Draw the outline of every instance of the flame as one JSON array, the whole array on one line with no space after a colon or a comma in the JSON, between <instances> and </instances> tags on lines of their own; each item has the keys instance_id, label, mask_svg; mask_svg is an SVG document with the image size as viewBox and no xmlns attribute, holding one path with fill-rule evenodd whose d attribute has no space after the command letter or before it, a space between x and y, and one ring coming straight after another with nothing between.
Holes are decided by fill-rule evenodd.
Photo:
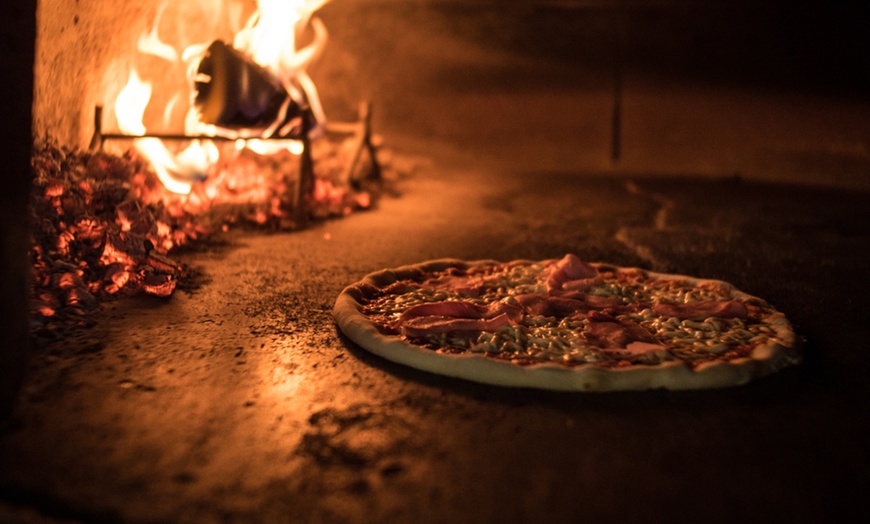
<instances>
[{"instance_id":1,"label":"flame","mask_svg":"<svg viewBox=\"0 0 870 524\"><path fill-rule=\"evenodd\" d=\"M216 150L214 144L203 145L196 141L176 156L167 149L161 140L151 137L134 140L134 145L139 152L148 158L164 186L173 193L190 194L192 182L181 180L182 177L192 177L207 170L208 166L215 161ZM143 82L133 70L127 85L117 97L115 108L119 127L123 132L133 135L144 135L147 131L141 119L151 97L152 87L149 83Z\"/></svg>"},{"instance_id":2,"label":"flame","mask_svg":"<svg viewBox=\"0 0 870 524\"><path fill-rule=\"evenodd\" d=\"M114 108L119 129L126 134L136 136L171 133L202 137L217 136L236 140L235 150L248 149L259 154L270 154L284 150L296 155L302 153L302 143L297 140L259 140L281 130L283 114L268 130L227 129L203 122L194 104L198 66L211 42L223 35L211 35L208 41L177 47L164 40L160 33L161 21L165 22L168 0L159 8L152 28L138 39L137 49L142 55L163 64L161 77L152 81L144 80L145 73L132 68L126 85L117 96ZM283 111L290 100L310 108L318 127L311 134L318 133L326 119L314 83L305 70L319 55L327 40L327 32L321 21L311 15L329 0L258 0L256 9L242 25L243 7L237 0L201 0L203 16L222 11L228 18L230 27L242 27L232 36L233 47L275 76L289 95ZM144 137L134 140L135 149L148 159L165 188L175 193L189 196L195 183L204 180L218 162L221 150L213 141L206 138L193 140L181 149L171 149L172 144L153 137ZM151 115L158 92L161 105L158 123L146 125L146 112ZM297 50L297 35L308 27L312 34L310 43Z\"/></svg>"}]
</instances>

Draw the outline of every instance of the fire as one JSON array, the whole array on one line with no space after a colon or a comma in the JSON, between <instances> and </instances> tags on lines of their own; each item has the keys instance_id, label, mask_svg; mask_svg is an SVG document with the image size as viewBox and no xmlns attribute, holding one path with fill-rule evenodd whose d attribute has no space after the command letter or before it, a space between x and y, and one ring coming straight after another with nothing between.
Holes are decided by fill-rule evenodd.
<instances>
[{"instance_id":1,"label":"fire","mask_svg":"<svg viewBox=\"0 0 870 524\"><path fill-rule=\"evenodd\" d=\"M139 53L157 63L158 78L146 81L144 72L133 69L126 85L117 96L114 108L119 129L126 134L136 136L174 134L178 136L200 137L177 149L166 141L153 136L135 139L134 146L151 164L165 188L173 193L189 195L196 184L214 173L223 151L210 137L234 140L236 152L246 148L259 154L272 154L280 150L300 155L303 147L298 139L302 129L310 134L319 132L326 119L313 82L306 71L324 47L328 36L324 24L311 15L329 0L258 0L256 9L243 24L244 4L239 0L202 0L203 18L209 13L222 13L229 18L228 26L241 28L231 37L232 44L228 45L216 35L209 36L210 40L184 45L170 43L160 35L168 2L160 8L150 31L140 37L137 46ZM297 49L297 36L309 27L312 35L310 44ZM146 113L156 111L160 117L146 127ZM179 42L190 41L189 35L180 35ZM159 97L161 107L151 107ZM280 138L267 141L262 138Z\"/></svg>"},{"instance_id":2,"label":"fire","mask_svg":"<svg viewBox=\"0 0 870 524\"><path fill-rule=\"evenodd\" d=\"M148 158L164 186L174 193L187 194L191 191L192 179L206 172L210 165L216 161L216 149L214 144L195 141L177 155L173 154L158 138L149 137L135 140L135 146L139 152ZM122 131L132 135L144 135L148 132L141 120L151 96L152 86L140 79L134 69L127 84L116 99L116 111L119 127Z\"/></svg>"},{"instance_id":3,"label":"fire","mask_svg":"<svg viewBox=\"0 0 870 524\"><path fill-rule=\"evenodd\" d=\"M358 122L327 125L314 84L306 71L325 44L327 35L322 23L311 15L327 0L260 0L252 15L253 0L188 0L165 3L158 11L151 29L139 38L127 84L119 91L113 106L120 133L103 134L99 108L95 113L95 133L90 152L64 148L49 140L35 143L32 161L34 188L31 194L33 285L31 312L50 333L52 325L86 325L86 314L107 297L141 293L169 297L189 270L172 259L178 248L206 239L237 224L275 230L301 229L308 220L342 216L372 206L383 180L370 127L370 105L362 103ZM136 152L103 150L104 139L119 139L125 148L132 136ZM298 49L295 42L303 29L308 45ZM190 9L203 11L189 24Z\"/></svg>"}]
</instances>

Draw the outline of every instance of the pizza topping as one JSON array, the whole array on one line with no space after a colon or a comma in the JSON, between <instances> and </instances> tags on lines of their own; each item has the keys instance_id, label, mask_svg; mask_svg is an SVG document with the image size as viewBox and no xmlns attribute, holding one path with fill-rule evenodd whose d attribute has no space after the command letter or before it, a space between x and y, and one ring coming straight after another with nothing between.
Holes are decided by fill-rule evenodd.
<instances>
[{"instance_id":1,"label":"pizza topping","mask_svg":"<svg viewBox=\"0 0 870 524\"><path fill-rule=\"evenodd\" d=\"M449 353L468 351L521 364L555 362L570 366L589 364L605 367L630 364L653 365L676 359L693 366L714 359L743 358L757 345L773 339L776 333L761 319L775 311L763 301L749 302L738 298L729 284L716 281L692 281L684 277L651 277L643 270L584 263L572 254L558 260L483 265L466 268L460 265L441 271L414 271L368 295L362 310L384 333L397 334L418 345Z\"/></svg>"},{"instance_id":2,"label":"pizza topping","mask_svg":"<svg viewBox=\"0 0 870 524\"><path fill-rule=\"evenodd\" d=\"M628 362L641 364L654 365L669 360L673 360L674 357L665 346L646 342L630 342L625 348L615 349L605 349L604 352L613 358L623 362Z\"/></svg>"},{"instance_id":3,"label":"pizza topping","mask_svg":"<svg viewBox=\"0 0 870 524\"><path fill-rule=\"evenodd\" d=\"M600 286L603 282L599 277L595 277L593 278L582 278L563 282L561 288L568 292L584 292L589 291L596 286ZM554 293L554 289L549 292Z\"/></svg>"},{"instance_id":4,"label":"pizza topping","mask_svg":"<svg viewBox=\"0 0 870 524\"><path fill-rule=\"evenodd\" d=\"M381 292L385 294L391 294L400 295L409 293L418 290L421 286L413 282L405 281L398 281L382 289Z\"/></svg>"},{"instance_id":5,"label":"pizza topping","mask_svg":"<svg viewBox=\"0 0 870 524\"><path fill-rule=\"evenodd\" d=\"M553 312L551 304L550 297L541 295L528 293L528 294L519 295L511 298L512 303L518 304L527 314L541 316L551 316L552 312Z\"/></svg>"},{"instance_id":6,"label":"pizza topping","mask_svg":"<svg viewBox=\"0 0 870 524\"><path fill-rule=\"evenodd\" d=\"M653 312L660 316L698 321L702 321L709 317L728 318L745 318L747 315L747 308L742 302L735 300L729 300L727 301L698 301L681 304L667 303L660 303L653 306Z\"/></svg>"},{"instance_id":7,"label":"pizza topping","mask_svg":"<svg viewBox=\"0 0 870 524\"><path fill-rule=\"evenodd\" d=\"M448 290L466 297L479 297L485 284L483 277L479 275L461 275L447 274L439 277L429 279L424 282L424 285L436 289Z\"/></svg>"},{"instance_id":8,"label":"pizza topping","mask_svg":"<svg viewBox=\"0 0 870 524\"><path fill-rule=\"evenodd\" d=\"M588 328L584 335L591 345L606 349L626 348L631 342L646 342L651 343L655 341L651 333L639 324L627 319L621 320L612 318L597 312L590 312Z\"/></svg>"},{"instance_id":9,"label":"pizza topping","mask_svg":"<svg viewBox=\"0 0 870 524\"><path fill-rule=\"evenodd\" d=\"M405 312L400 315L396 322L396 326L400 326L410 320L420 317L428 317L432 316L445 317L472 318L481 318L482 314L481 309L486 310L486 308L472 304L456 301L439 302L425 303L409 307Z\"/></svg>"},{"instance_id":10,"label":"pizza topping","mask_svg":"<svg viewBox=\"0 0 870 524\"><path fill-rule=\"evenodd\" d=\"M593 267L581 261L576 255L568 254L555 264L552 267L546 281L548 289L561 289L568 283L576 283L582 286L599 276L597 270Z\"/></svg>"},{"instance_id":11,"label":"pizza topping","mask_svg":"<svg viewBox=\"0 0 870 524\"><path fill-rule=\"evenodd\" d=\"M667 348L660 344L636 341L637 342L632 342L626 345L623 351L631 355L640 355L652 352L667 353Z\"/></svg>"},{"instance_id":12,"label":"pizza topping","mask_svg":"<svg viewBox=\"0 0 870 524\"><path fill-rule=\"evenodd\" d=\"M557 317L582 316L587 314L591 311L599 311L603 313L611 313L619 310L623 305L621 300L611 297L602 297L593 295L575 294L546 295L532 294L524 294L511 298L512 302L520 305L527 314Z\"/></svg>"},{"instance_id":13,"label":"pizza topping","mask_svg":"<svg viewBox=\"0 0 870 524\"><path fill-rule=\"evenodd\" d=\"M522 311L518 306L502 302L492 303L488 305L481 305L453 300L440 302L426 303L410 307L396 319L394 327L406 336L415 337L424 337L429 335L459 331L494 331L522 316Z\"/></svg>"},{"instance_id":14,"label":"pizza topping","mask_svg":"<svg viewBox=\"0 0 870 524\"><path fill-rule=\"evenodd\" d=\"M509 323L510 319L506 312L491 318L460 318L441 316L434 316L416 317L401 323L401 333L406 336L418 338L445 333L495 331Z\"/></svg>"}]
</instances>

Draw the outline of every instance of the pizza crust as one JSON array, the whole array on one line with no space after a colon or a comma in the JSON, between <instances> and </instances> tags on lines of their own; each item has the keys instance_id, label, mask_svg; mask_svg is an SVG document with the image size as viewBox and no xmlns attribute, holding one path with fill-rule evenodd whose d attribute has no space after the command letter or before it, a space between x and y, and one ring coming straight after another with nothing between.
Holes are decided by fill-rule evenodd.
<instances>
[{"instance_id":1,"label":"pizza crust","mask_svg":"<svg viewBox=\"0 0 870 524\"><path fill-rule=\"evenodd\" d=\"M334 319L341 330L350 340L370 352L391 361L428 372L492 385L566 391L618 391L655 389L682 390L729 387L744 384L801 361L797 337L785 316L778 312L766 321L777 333L769 341L754 348L749 357L728 361L704 362L693 369L677 359L654 365L608 368L587 364L569 367L555 363L542 363L518 365L509 361L472 353L445 353L415 345L398 336L382 334L361 309L372 287L381 288L400 280L412 278L424 272L441 271L450 268L469 268L500 263L491 259L469 262L452 259L440 259L423 263L378 271L367 275L363 280L345 288L337 298L333 311ZM680 275L664 274L645 271L651 277L661 279L680 279L695 283L716 282L728 286L737 299L757 298L733 288L730 284ZM616 268L624 271L632 268Z\"/></svg>"}]
</instances>

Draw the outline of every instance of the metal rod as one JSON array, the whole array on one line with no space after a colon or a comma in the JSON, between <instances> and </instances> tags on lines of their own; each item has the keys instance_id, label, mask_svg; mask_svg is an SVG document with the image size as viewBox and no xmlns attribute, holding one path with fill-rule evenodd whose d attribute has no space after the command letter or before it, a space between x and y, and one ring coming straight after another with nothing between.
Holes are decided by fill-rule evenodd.
<instances>
[{"instance_id":1,"label":"metal rod","mask_svg":"<svg viewBox=\"0 0 870 524\"><path fill-rule=\"evenodd\" d=\"M345 183L349 182L352 178L360 157L362 149L365 147L366 135L367 135L365 121L366 121L369 107L366 102L360 104L359 114L360 118L360 123L354 133L354 153L350 162L346 165L342 174L342 179Z\"/></svg>"},{"instance_id":2,"label":"metal rod","mask_svg":"<svg viewBox=\"0 0 870 524\"><path fill-rule=\"evenodd\" d=\"M308 225L308 206L314 190L314 179L313 162L311 154L310 123L308 118L303 118L300 132L301 138L267 137L231 138L222 136L192 135L168 133L150 133L139 135L132 135L120 133L103 133L102 128L102 106L96 105L94 116L94 133L90 145L91 150L101 149L105 140L131 140L143 138L156 138L162 140L213 140L220 141L253 140L300 140L303 146L299 161L299 180L294 197L294 216L297 229ZM358 144L353 160L348 167L346 173L351 175L355 168L362 148L367 148L371 155L374 178L380 178L380 172L375 155L374 147L371 142L371 127L370 122L371 104L365 101L361 105L360 121L353 123L338 123L327 127L328 131L355 133Z\"/></svg>"},{"instance_id":3,"label":"metal rod","mask_svg":"<svg viewBox=\"0 0 870 524\"><path fill-rule=\"evenodd\" d=\"M106 133L102 131L102 120L103 106L95 106L94 126L95 130L90 145L91 149L102 147L103 140L133 140L143 138L156 138L162 140L206 140L225 141L248 140L301 140L298 138L280 137L276 136L268 137L234 137L203 135L191 135L180 133L147 133L139 135L134 135L122 133ZM366 136L370 135L368 116L370 110L366 110L360 120L356 122L327 122L325 128L327 132L344 133L359 133L362 129Z\"/></svg>"},{"instance_id":4,"label":"metal rod","mask_svg":"<svg viewBox=\"0 0 870 524\"><path fill-rule=\"evenodd\" d=\"M372 167L371 175L371 179L376 180L381 180L381 170L377 158L376 151L371 139L371 122L372 106L371 102L365 102L363 106L364 108L363 120L364 134L364 143L369 153Z\"/></svg>"},{"instance_id":5,"label":"metal rod","mask_svg":"<svg viewBox=\"0 0 870 524\"><path fill-rule=\"evenodd\" d=\"M102 117L103 107L100 105L96 105L94 115L94 132L88 149L93 152L102 148L103 135L102 132Z\"/></svg>"},{"instance_id":6,"label":"metal rod","mask_svg":"<svg viewBox=\"0 0 870 524\"><path fill-rule=\"evenodd\" d=\"M299 160L299 180L297 185L294 206L295 226L298 230L307 227L308 221L308 206L309 200L313 197L314 183L313 163L311 155L309 132L309 122L307 118L302 118L301 131L303 148Z\"/></svg>"},{"instance_id":7,"label":"metal rod","mask_svg":"<svg viewBox=\"0 0 870 524\"><path fill-rule=\"evenodd\" d=\"M376 152L375 148L371 140L371 102L365 101L359 105L359 121L354 135L354 142L355 146L353 156L350 162L346 165L342 174L342 181L346 182L353 182L353 175L359 162L363 148L369 153L371 164L371 172L369 177L373 180L379 180L381 176L380 167L377 161Z\"/></svg>"},{"instance_id":8,"label":"metal rod","mask_svg":"<svg viewBox=\"0 0 870 524\"><path fill-rule=\"evenodd\" d=\"M207 140L226 141L247 140L240 137L234 138L217 135L216 136L208 135L165 134L161 133L151 133L139 135L133 135L118 133L105 133L101 135L103 139L129 139L156 138L162 140ZM271 137L273 138L255 138L259 140L269 140L282 139L287 140L284 138ZM254 136L248 139L255 139Z\"/></svg>"}]
</instances>

